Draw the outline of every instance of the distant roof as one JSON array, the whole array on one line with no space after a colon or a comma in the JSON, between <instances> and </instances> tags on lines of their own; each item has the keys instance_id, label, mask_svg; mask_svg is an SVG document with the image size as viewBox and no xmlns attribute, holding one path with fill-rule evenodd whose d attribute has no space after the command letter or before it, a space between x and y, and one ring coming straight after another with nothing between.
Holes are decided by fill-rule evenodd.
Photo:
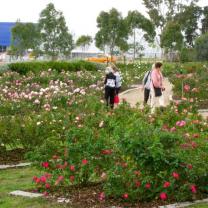
<instances>
[{"instance_id":1,"label":"distant roof","mask_svg":"<svg viewBox=\"0 0 208 208\"><path fill-rule=\"evenodd\" d=\"M0 22L0 46L10 46L11 44L11 28L17 23L11 22Z\"/></svg>"}]
</instances>

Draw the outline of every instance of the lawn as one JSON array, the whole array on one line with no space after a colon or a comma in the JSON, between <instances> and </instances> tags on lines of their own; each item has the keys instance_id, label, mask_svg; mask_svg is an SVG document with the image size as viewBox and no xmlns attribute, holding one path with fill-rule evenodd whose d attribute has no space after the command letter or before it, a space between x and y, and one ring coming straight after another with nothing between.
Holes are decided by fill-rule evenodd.
<instances>
[{"instance_id":1,"label":"lawn","mask_svg":"<svg viewBox=\"0 0 208 208\"><path fill-rule=\"evenodd\" d=\"M208 204L199 204L194 206L188 207L191 208L208 208Z\"/></svg>"},{"instance_id":2,"label":"lawn","mask_svg":"<svg viewBox=\"0 0 208 208\"><path fill-rule=\"evenodd\" d=\"M26 198L20 197L9 196L9 192L16 190L23 190L30 189L34 187L32 183L32 176L39 173L40 172L33 168L24 168L22 169L17 169L1 170L0 173L0 185L1 183L0 190L0 207L3 208L50 208L57 208L66 207L63 205L61 206L57 204L52 203L43 198L33 199Z\"/></svg>"}]
</instances>

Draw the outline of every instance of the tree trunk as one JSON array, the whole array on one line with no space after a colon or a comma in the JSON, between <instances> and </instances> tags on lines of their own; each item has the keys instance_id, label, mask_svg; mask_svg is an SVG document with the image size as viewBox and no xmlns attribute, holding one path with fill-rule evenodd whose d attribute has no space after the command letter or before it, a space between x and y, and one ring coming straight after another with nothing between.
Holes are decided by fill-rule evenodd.
<instances>
[{"instance_id":1,"label":"tree trunk","mask_svg":"<svg viewBox=\"0 0 208 208\"><path fill-rule=\"evenodd\" d=\"M134 51L133 60L133 64L135 62L136 54L136 32L134 28Z\"/></svg>"}]
</instances>

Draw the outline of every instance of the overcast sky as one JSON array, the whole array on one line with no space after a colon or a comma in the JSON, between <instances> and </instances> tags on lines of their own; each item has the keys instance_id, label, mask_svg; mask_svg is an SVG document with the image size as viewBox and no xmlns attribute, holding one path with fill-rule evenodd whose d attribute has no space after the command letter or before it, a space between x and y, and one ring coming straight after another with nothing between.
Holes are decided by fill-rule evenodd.
<instances>
[{"instance_id":1,"label":"overcast sky","mask_svg":"<svg viewBox=\"0 0 208 208\"><path fill-rule=\"evenodd\" d=\"M120 11L125 17L129 10L137 10L144 14L146 10L142 4L142 0L0 0L0 9L1 7L0 16L0 22L15 22L18 18L23 22L37 22L39 17L40 12L45 8L48 3L52 2L58 10L62 11L65 17L68 26L70 31L77 37L83 34L94 36L97 30L96 25L96 19L99 14L102 10L107 11L114 7ZM199 0L200 2L199 4L202 6L208 5L208 0Z\"/></svg>"}]
</instances>

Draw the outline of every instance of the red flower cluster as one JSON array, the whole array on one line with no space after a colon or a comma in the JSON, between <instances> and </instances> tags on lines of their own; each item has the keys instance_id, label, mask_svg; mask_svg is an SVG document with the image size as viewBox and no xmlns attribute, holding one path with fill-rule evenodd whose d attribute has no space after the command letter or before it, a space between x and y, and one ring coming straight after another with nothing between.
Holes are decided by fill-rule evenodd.
<instances>
[{"instance_id":1,"label":"red flower cluster","mask_svg":"<svg viewBox=\"0 0 208 208\"><path fill-rule=\"evenodd\" d=\"M105 155L111 155L112 154L112 150L106 149L107 150L102 150L101 153Z\"/></svg>"},{"instance_id":2,"label":"red flower cluster","mask_svg":"<svg viewBox=\"0 0 208 208\"><path fill-rule=\"evenodd\" d=\"M172 176L177 180L178 180L180 176L178 173L174 172L173 171Z\"/></svg>"}]
</instances>

